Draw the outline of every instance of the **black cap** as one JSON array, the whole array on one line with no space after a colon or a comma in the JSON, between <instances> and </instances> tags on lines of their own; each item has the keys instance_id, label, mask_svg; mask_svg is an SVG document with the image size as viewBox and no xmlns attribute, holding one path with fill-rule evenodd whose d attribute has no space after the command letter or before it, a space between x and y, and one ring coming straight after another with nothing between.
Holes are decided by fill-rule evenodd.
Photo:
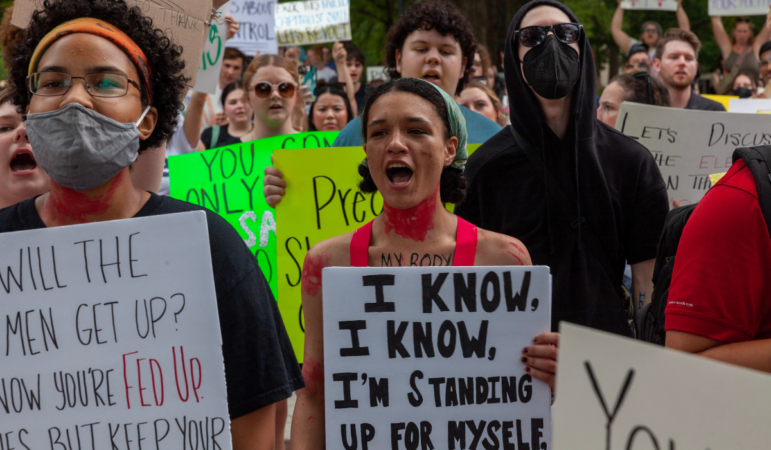
<instances>
[{"instance_id":1,"label":"black cap","mask_svg":"<svg viewBox=\"0 0 771 450\"><path fill-rule=\"evenodd\" d=\"M771 50L771 41L767 41L761 46L759 51L759 55Z\"/></svg>"},{"instance_id":2,"label":"black cap","mask_svg":"<svg viewBox=\"0 0 771 450\"><path fill-rule=\"evenodd\" d=\"M628 53L627 55L627 59L632 57L634 54L641 53L646 53L647 55L647 48L643 45L635 45L630 48Z\"/></svg>"}]
</instances>

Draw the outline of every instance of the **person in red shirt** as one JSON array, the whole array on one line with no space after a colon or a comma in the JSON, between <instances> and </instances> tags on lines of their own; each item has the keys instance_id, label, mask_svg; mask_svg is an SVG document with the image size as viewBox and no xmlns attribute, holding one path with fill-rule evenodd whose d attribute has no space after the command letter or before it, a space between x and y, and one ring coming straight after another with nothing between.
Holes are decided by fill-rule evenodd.
<instances>
[{"instance_id":1,"label":"person in red shirt","mask_svg":"<svg viewBox=\"0 0 771 450\"><path fill-rule=\"evenodd\" d=\"M671 348L754 369L771 372L771 277L766 276L771 270L771 239L760 207L754 177L742 160L738 160L727 173L705 196L693 213L684 229L678 248L666 311L666 347Z\"/></svg>"}]
</instances>

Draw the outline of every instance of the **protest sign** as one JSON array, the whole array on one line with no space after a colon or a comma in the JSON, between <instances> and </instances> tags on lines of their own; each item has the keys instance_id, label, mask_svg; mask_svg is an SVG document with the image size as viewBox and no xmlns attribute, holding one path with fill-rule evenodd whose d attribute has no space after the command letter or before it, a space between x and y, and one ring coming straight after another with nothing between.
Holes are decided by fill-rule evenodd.
<instances>
[{"instance_id":1,"label":"protest sign","mask_svg":"<svg viewBox=\"0 0 771 450\"><path fill-rule=\"evenodd\" d=\"M174 44L182 46L184 50L182 58L185 62L185 68L183 74L190 79L189 86L195 86L200 58L203 52L205 39L208 35L212 12L212 0L181 0L177 1L155 0L127 0L128 7L139 7L143 14L152 19L155 27L164 31ZM34 11L42 8L42 0L15 0L14 5L14 13L12 19L12 24L21 28L27 27Z\"/></svg>"},{"instance_id":2,"label":"protest sign","mask_svg":"<svg viewBox=\"0 0 771 450\"><path fill-rule=\"evenodd\" d=\"M215 94L218 87L219 77L226 45L228 25L224 18L225 16L230 14L231 6L231 0L217 10L218 18L211 23L199 66L197 78L194 89L199 92L210 94Z\"/></svg>"},{"instance_id":3,"label":"protest sign","mask_svg":"<svg viewBox=\"0 0 771 450\"><path fill-rule=\"evenodd\" d=\"M708 0L708 16L740 16L763 15L767 15L769 11L769 6L770 0Z\"/></svg>"},{"instance_id":4,"label":"protest sign","mask_svg":"<svg viewBox=\"0 0 771 450\"><path fill-rule=\"evenodd\" d=\"M735 99L739 99L739 96L727 95L720 95L706 94L702 94L701 96L708 99L715 101L719 103L728 111L729 109L729 104L730 100Z\"/></svg>"},{"instance_id":5,"label":"protest sign","mask_svg":"<svg viewBox=\"0 0 771 450\"><path fill-rule=\"evenodd\" d=\"M740 99L730 99L728 110L730 112L760 114L771 114L771 99Z\"/></svg>"},{"instance_id":6,"label":"protest sign","mask_svg":"<svg viewBox=\"0 0 771 450\"><path fill-rule=\"evenodd\" d=\"M674 0L623 0L620 5L623 10L647 10L670 11L676 11L678 8L678 3Z\"/></svg>"},{"instance_id":7,"label":"protest sign","mask_svg":"<svg viewBox=\"0 0 771 450\"><path fill-rule=\"evenodd\" d=\"M275 32L275 0L232 0L233 4L231 11L232 16L240 22L240 28L234 37L228 42L228 46L235 47L249 56L255 55L258 50L261 55L278 53L278 47Z\"/></svg>"},{"instance_id":8,"label":"protest sign","mask_svg":"<svg viewBox=\"0 0 771 450\"><path fill-rule=\"evenodd\" d=\"M358 174L358 166L366 155L361 147L296 150L291 151L277 150L274 154L274 166L284 174L284 180L288 183L287 193L276 207L278 225L277 234L277 252L279 308L299 363L303 361L304 331L304 321L301 302L301 276L305 255L313 245L324 240L356 230L375 218L384 209L381 194L362 194L357 187L362 178ZM481 145L475 144L467 147L470 155ZM450 203L447 210L454 211Z\"/></svg>"},{"instance_id":9,"label":"protest sign","mask_svg":"<svg viewBox=\"0 0 771 450\"><path fill-rule=\"evenodd\" d=\"M310 0L275 4L275 29L278 40L278 45L282 46L293 45L309 45L339 41L352 40L350 21L350 0Z\"/></svg>"},{"instance_id":10,"label":"protest sign","mask_svg":"<svg viewBox=\"0 0 771 450\"><path fill-rule=\"evenodd\" d=\"M766 374L737 367L705 358L562 322L556 390L559 396L554 405L554 423L553 448L582 450L651 449L765 449L771 441L771 377Z\"/></svg>"},{"instance_id":11,"label":"protest sign","mask_svg":"<svg viewBox=\"0 0 771 450\"><path fill-rule=\"evenodd\" d=\"M733 150L739 147L771 144L771 131L768 126L768 115L743 115L731 113L677 109L624 102L619 111L616 128L623 133L635 139L651 151L664 179L670 199L675 199L684 205L698 202L712 185L708 175L726 171L731 166Z\"/></svg>"},{"instance_id":12,"label":"protest sign","mask_svg":"<svg viewBox=\"0 0 771 450\"><path fill-rule=\"evenodd\" d=\"M265 167L271 165L271 155L274 149L330 147L339 132L309 132L282 136L247 142L196 153L174 156L169 158L170 196L210 209L226 219L236 229L255 256L263 273L274 295L277 299L276 226L275 210L267 205L263 192L263 179Z\"/></svg>"},{"instance_id":13,"label":"protest sign","mask_svg":"<svg viewBox=\"0 0 771 450\"><path fill-rule=\"evenodd\" d=\"M550 330L551 278L548 267L416 267L408 268L323 268L323 293L326 448L420 449L550 449L550 387L526 374L520 359L523 346L531 345L533 337Z\"/></svg>"},{"instance_id":14,"label":"protest sign","mask_svg":"<svg viewBox=\"0 0 771 450\"><path fill-rule=\"evenodd\" d=\"M0 314L6 330L0 334L0 432L2 449L85 449L138 448L143 440L145 448L183 448L187 442L201 443L204 448L231 449L222 344L205 212L200 211L159 216L0 234Z\"/></svg>"},{"instance_id":15,"label":"protest sign","mask_svg":"<svg viewBox=\"0 0 771 450\"><path fill-rule=\"evenodd\" d=\"M385 66L368 66L366 69L367 79L366 77L368 83L374 80L382 80L387 81L391 78L387 74Z\"/></svg>"}]
</instances>

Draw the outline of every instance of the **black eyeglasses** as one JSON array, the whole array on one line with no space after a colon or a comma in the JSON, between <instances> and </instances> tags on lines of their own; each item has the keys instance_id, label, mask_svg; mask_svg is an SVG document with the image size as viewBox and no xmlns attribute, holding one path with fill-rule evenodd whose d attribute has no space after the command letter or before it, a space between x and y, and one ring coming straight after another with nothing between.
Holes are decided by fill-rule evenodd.
<instances>
[{"instance_id":1,"label":"black eyeglasses","mask_svg":"<svg viewBox=\"0 0 771 450\"><path fill-rule=\"evenodd\" d=\"M74 77L66 73L54 72L36 72L27 77L29 91L34 95L43 96L60 96L66 94L72 85L72 79L83 79L86 90L92 97L111 98L126 96L130 84L140 90L138 83L130 79L126 75L113 73L103 73L89 74L84 77Z\"/></svg>"},{"instance_id":2,"label":"black eyeglasses","mask_svg":"<svg viewBox=\"0 0 771 450\"><path fill-rule=\"evenodd\" d=\"M575 23L564 23L547 26L532 26L523 28L515 31L515 37L518 37L521 44L525 47L535 47L542 44L550 31L554 33L555 37L561 42L567 44L577 43L581 35L582 25Z\"/></svg>"},{"instance_id":3,"label":"black eyeglasses","mask_svg":"<svg viewBox=\"0 0 771 450\"><path fill-rule=\"evenodd\" d=\"M652 92L652 88L650 75L647 71L642 71L631 74L632 77L638 80L646 79L647 83L647 94L648 104L654 105L653 97Z\"/></svg>"},{"instance_id":4,"label":"black eyeglasses","mask_svg":"<svg viewBox=\"0 0 771 450\"><path fill-rule=\"evenodd\" d=\"M645 62L639 62L635 64L627 63L625 65L625 69L627 70L636 69L639 71L648 71L649 69L649 64Z\"/></svg>"}]
</instances>

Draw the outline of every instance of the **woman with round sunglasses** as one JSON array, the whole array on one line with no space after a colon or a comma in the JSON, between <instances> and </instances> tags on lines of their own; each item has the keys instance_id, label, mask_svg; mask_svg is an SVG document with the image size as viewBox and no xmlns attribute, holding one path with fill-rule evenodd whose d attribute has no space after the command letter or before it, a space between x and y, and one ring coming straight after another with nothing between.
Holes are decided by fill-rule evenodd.
<instances>
[{"instance_id":1,"label":"woman with round sunglasses","mask_svg":"<svg viewBox=\"0 0 771 450\"><path fill-rule=\"evenodd\" d=\"M261 55L254 59L244 72L243 81L248 101L251 105L254 113L254 125L252 131L243 135L240 141L245 142L277 136L298 133L292 122L292 113L298 100L298 73L296 65L283 57L276 55Z\"/></svg>"},{"instance_id":2,"label":"woman with round sunglasses","mask_svg":"<svg viewBox=\"0 0 771 450\"><path fill-rule=\"evenodd\" d=\"M350 101L349 96L338 85L327 85L318 86L315 92L317 100L311 105L308 115L308 127L309 131L339 131L343 129L350 120L355 116Z\"/></svg>"},{"instance_id":3,"label":"woman with round sunglasses","mask_svg":"<svg viewBox=\"0 0 771 450\"><path fill-rule=\"evenodd\" d=\"M597 120L595 66L590 43L573 11L557 0L534 0L523 6L511 22L506 40L505 72L508 94L517 101L511 103L511 125L477 149L470 159L467 168L469 183L466 199L455 208L456 214L479 227L520 238L528 249L534 264L550 266L552 277L552 330L556 331L562 320L631 337L630 316L640 301L649 301L652 294L652 271L658 240L668 209L666 188L659 169L650 152L634 140L611 129ZM632 297L626 295L622 286L625 260L632 266Z\"/></svg>"},{"instance_id":4,"label":"woman with round sunglasses","mask_svg":"<svg viewBox=\"0 0 771 450\"><path fill-rule=\"evenodd\" d=\"M129 7L124 0L53 0L42 3L25 30L25 39L13 47L10 79L14 89L14 102L21 111L27 111L26 130L38 163L50 177L50 191L0 211L0 233L202 210L206 212L215 289L217 298L233 449L273 449L275 441L275 403L291 396L292 391L304 385L296 360L269 288L253 256L233 227L216 214L191 204L141 190L133 185L128 169L138 154L158 145L173 131L185 86L183 51L137 7Z\"/></svg>"},{"instance_id":5,"label":"woman with round sunglasses","mask_svg":"<svg viewBox=\"0 0 771 450\"><path fill-rule=\"evenodd\" d=\"M359 230L324 241L312 247L306 256L302 279L302 301L305 320L305 347L303 371L307 387L299 392L292 422L292 448L302 450L325 448L325 428L324 349L322 306L322 270L326 267L366 267L383 266L384 256L394 254L442 255L448 266L513 266L530 264L528 253L518 240L474 227L445 209L441 203L457 203L463 199L466 184L464 172L467 155L467 132L461 109L449 95L434 84L414 78L404 78L391 81L378 88L366 103L362 116L362 129L366 158L357 170L363 178L359 188L365 192L380 192L384 200L384 212ZM546 333L535 337L534 344L523 349L522 362L527 373L553 387L556 364L557 333Z\"/></svg>"}]
</instances>

